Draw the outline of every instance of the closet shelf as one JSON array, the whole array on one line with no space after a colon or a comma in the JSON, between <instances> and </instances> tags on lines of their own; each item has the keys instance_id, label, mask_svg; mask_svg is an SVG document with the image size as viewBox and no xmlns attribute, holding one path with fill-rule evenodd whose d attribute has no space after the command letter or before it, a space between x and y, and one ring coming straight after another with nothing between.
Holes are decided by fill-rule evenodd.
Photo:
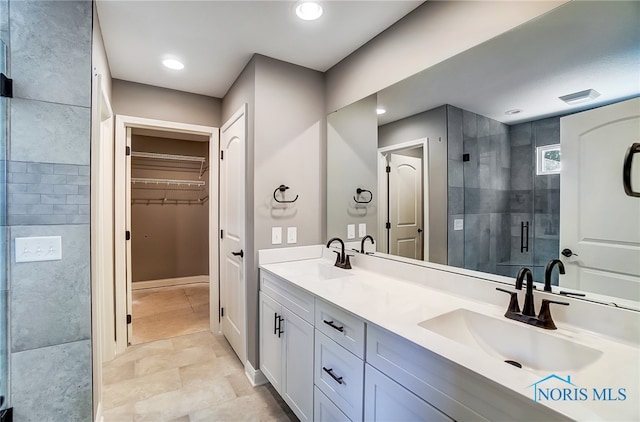
<instances>
[{"instance_id":1,"label":"closet shelf","mask_svg":"<svg viewBox=\"0 0 640 422\"><path fill-rule=\"evenodd\" d=\"M166 160L181 161L191 161L204 163L206 161L206 157L177 155L157 153L144 152L136 151L132 151L131 154L132 157L154 159Z\"/></svg>"},{"instance_id":2,"label":"closet shelf","mask_svg":"<svg viewBox=\"0 0 640 422\"><path fill-rule=\"evenodd\" d=\"M132 177L130 181L134 184L140 183L145 184L167 185L182 186L204 186L206 182L199 180L187 180L167 179L145 178L136 178Z\"/></svg>"}]
</instances>

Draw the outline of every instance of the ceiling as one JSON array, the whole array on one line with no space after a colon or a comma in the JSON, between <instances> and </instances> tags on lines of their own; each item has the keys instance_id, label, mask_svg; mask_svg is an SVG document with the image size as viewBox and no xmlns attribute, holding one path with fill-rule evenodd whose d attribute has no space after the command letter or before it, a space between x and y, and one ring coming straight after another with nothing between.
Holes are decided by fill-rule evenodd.
<instances>
[{"instance_id":1,"label":"ceiling","mask_svg":"<svg viewBox=\"0 0 640 422\"><path fill-rule=\"evenodd\" d=\"M97 9L110 68L113 78L222 98L255 52L256 53L324 72L417 7L423 1L387 0L366 1L322 0L324 14L317 21L303 21L296 17L294 10L296 2L290 0L268 1L213 1L97 0ZM165 58L180 59L186 67L180 71L165 69L160 62Z\"/></svg>"},{"instance_id":2,"label":"ceiling","mask_svg":"<svg viewBox=\"0 0 640 422\"><path fill-rule=\"evenodd\" d=\"M447 103L508 124L513 124L556 115L561 115L615 102L640 95L640 2L572 1L542 16L421 72L379 92L377 96L378 105L387 109L387 113L378 117L379 126ZM588 89L594 89L602 95L594 100L569 106L557 97ZM506 110L521 109L520 114L506 115Z\"/></svg>"}]
</instances>

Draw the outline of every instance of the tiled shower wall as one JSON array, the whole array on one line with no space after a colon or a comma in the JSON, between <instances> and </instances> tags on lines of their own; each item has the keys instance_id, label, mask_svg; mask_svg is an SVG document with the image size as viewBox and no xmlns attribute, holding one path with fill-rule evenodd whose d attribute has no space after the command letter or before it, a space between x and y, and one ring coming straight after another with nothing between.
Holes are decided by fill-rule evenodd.
<instances>
[{"instance_id":1,"label":"tiled shower wall","mask_svg":"<svg viewBox=\"0 0 640 422\"><path fill-rule=\"evenodd\" d=\"M15 421L88 421L92 419L91 370L89 184L90 138L92 7L91 1L57 1L9 0L10 69L14 84L14 96L10 104L10 128L7 183L9 240L10 326L10 405L14 407ZM28 236L62 236L62 261L15 263L14 238Z\"/></svg>"},{"instance_id":2,"label":"tiled shower wall","mask_svg":"<svg viewBox=\"0 0 640 422\"><path fill-rule=\"evenodd\" d=\"M511 260L499 272L505 275L514 275L522 265L533 266L535 281L544 281L544 267L550 259L559 258L560 196L560 175L536 175L536 147L560 143L560 116L510 126L511 150L512 160L519 163L518 167L513 167L511 177L511 194L510 199L511 221ZM530 252L520 253L520 221L529 221L531 226L530 231ZM558 275L555 271L551 282L557 285Z\"/></svg>"},{"instance_id":3,"label":"tiled shower wall","mask_svg":"<svg viewBox=\"0 0 640 422\"><path fill-rule=\"evenodd\" d=\"M483 272L496 273L496 265L509 258L509 197L511 170L511 155L509 139L508 126L486 117L448 105L449 153L448 161L449 197L449 264ZM453 230L453 220L464 218L464 230ZM462 154L468 154L470 160L462 162Z\"/></svg>"}]
</instances>

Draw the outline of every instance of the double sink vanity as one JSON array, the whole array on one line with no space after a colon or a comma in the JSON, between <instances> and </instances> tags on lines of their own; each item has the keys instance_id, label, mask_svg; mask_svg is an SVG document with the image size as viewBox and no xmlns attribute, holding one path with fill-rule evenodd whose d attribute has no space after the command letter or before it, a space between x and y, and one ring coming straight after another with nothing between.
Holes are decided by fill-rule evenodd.
<instances>
[{"instance_id":1,"label":"double sink vanity","mask_svg":"<svg viewBox=\"0 0 640 422\"><path fill-rule=\"evenodd\" d=\"M510 298L496 289L496 282L449 271L444 267L419 265L360 254L351 257L351 269L336 268L334 251L322 245L260 251L260 369L300 420L332 421L503 420L639 420L640 375L638 340L640 333L639 313L571 298L562 299L571 305L551 308L557 330L547 330L504 317ZM541 300L557 297L543 291L535 291L535 310L539 309ZM525 293L518 292L521 304ZM517 292L506 284L503 289Z\"/></svg>"}]
</instances>

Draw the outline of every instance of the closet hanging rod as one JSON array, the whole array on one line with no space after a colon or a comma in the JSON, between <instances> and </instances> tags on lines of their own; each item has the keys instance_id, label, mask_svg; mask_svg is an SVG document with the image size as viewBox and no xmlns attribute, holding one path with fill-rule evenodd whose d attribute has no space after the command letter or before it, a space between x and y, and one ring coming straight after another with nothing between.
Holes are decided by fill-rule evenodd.
<instances>
[{"instance_id":1,"label":"closet hanging rod","mask_svg":"<svg viewBox=\"0 0 640 422\"><path fill-rule=\"evenodd\" d=\"M206 182L199 180L185 180L167 179L145 178L131 178L131 182L134 184L139 183L147 184L168 185L193 186L204 186Z\"/></svg>"},{"instance_id":2,"label":"closet hanging rod","mask_svg":"<svg viewBox=\"0 0 640 422\"><path fill-rule=\"evenodd\" d=\"M132 151L131 154L132 157L144 158L155 159L172 160L179 161L186 161L205 162L207 157L195 156L191 156L177 155L157 153L144 152L136 151Z\"/></svg>"}]
</instances>

